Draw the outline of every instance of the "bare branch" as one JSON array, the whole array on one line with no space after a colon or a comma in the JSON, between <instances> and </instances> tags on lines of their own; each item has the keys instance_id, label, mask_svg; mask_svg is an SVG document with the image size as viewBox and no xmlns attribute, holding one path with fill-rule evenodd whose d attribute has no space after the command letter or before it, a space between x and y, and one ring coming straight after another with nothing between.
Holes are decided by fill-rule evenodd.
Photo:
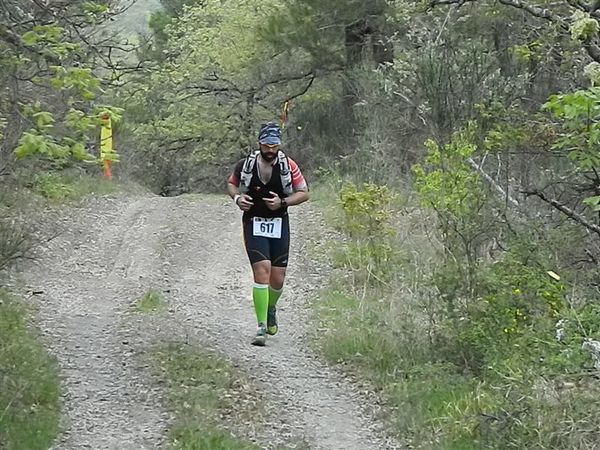
<instances>
[{"instance_id":1,"label":"bare branch","mask_svg":"<svg viewBox=\"0 0 600 450\"><path fill-rule=\"evenodd\" d=\"M288 102L305 94L309 90L317 76L313 73L308 83L301 92L298 93L290 96L286 98L283 102L283 103Z\"/></svg>"},{"instance_id":2,"label":"bare branch","mask_svg":"<svg viewBox=\"0 0 600 450\"><path fill-rule=\"evenodd\" d=\"M559 16L555 14L550 10L526 3L519 0L497 0L504 5L524 10L534 16L546 19L560 24L564 28L568 29L568 24ZM430 4L430 9L438 5L456 5L459 7L468 2L475 2L479 0L433 0Z\"/></svg>"},{"instance_id":3,"label":"bare branch","mask_svg":"<svg viewBox=\"0 0 600 450\"><path fill-rule=\"evenodd\" d=\"M432 0L429 4L430 9L436 6L441 5L457 5L457 7L459 7L468 2L474 2L478 0Z\"/></svg>"},{"instance_id":4,"label":"bare branch","mask_svg":"<svg viewBox=\"0 0 600 450\"><path fill-rule=\"evenodd\" d=\"M528 196L536 196L545 202L549 204L566 215L566 216L593 232L600 236L600 226L597 225L588 220L587 218L554 199L549 198L542 192L534 190L532 191L523 191L522 193Z\"/></svg>"},{"instance_id":5,"label":"bare branch","mask_svg":"<svg viewBox=\"0 0 600 450\"><path fill-rule=\"evenodd\" d=\"M569 32L570 28L569 22L563 17L549 9L545 8L519 0L498 0L498 2L504 5L523 10L533 16L547 20L558 25L565 32ZM580 43L594 61L600 62L600 48L592 42L589 41ZM460 7L467 1L478 1L476 0L432 0L430 3L430 9L437 5L456 5ZM573 9L588 11L595 17L600 18L600 11L596 11L589 7L580 3L568 2Z\"/></svg>"},{"instance_id":6,"label":"bare branch","mask_svg":"<svg viewBox=\"0 0 600 450\"><path fill-rule=\"evenodd\" d=\"M513 206L518 207L520 203L515 199L506 191L488 174L483 170L481 166L476 163L472 158L468 158L467 162L484 177L497 192L499 192L503 199L509 201Z\"/></svg>"},{"instance_id":7,"label":"bare branch","mask_svg":"<svg viewBox=\"0 0 600 450\"><path fill-rule=\"evenodd\" d=\"M568 24L561 17L554 14L551 10L540 7L523 2L520 0L497 0L502 4L520 9L522 9L532 15L538 17L546 19L556 23L560 24L562 28L568 30L569 28Z\"/></svg>"},{"instance_id":8,"label":"bare branch","mask_svg":"<svg viewBox=\"0 0 600 450\"><path fill-rule=\"evenodd\" d=\"M264 82L260 85L253 89L254 92L259 92L269 86L272 85L291 82L292 81L298 81L310 77L314 78L315 76L314 71L309 72L296 75L282 75L277 78L271 79Z\"/></svg>"}]
</instances>

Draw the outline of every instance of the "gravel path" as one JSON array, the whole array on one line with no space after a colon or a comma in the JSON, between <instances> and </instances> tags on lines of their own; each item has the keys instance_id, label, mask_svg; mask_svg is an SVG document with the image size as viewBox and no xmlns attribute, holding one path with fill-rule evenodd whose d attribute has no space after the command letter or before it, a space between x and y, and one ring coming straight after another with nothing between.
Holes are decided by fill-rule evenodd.
<instances>
[{"instance_id":1,"label":"gravel path","mask_svg":"<svg viewBox=\"0 0 600 450\"><path fill-rule=\"evenodd\" d=\"M257 385L267 407L264 426L238 424L237 429L266 449L274 449L303 440L312 449L394 449L399 447L383 433L373 414L376 406L345 378L319 360L308 344L309 301L320 287L321 275L307 257L307 245L322 225L320 216L309 203L292 210L292 255L286 288L280 303L280 334L269 339L264 349L249 345L255 326L251 297L251 274L241 241L239 212L221 196L191 196L168 198L148 196L92 199L51 222L62 234L41 249L39 263L26 269L24 279L40 309L40 325L51 350L58 359L64 381L64 432L54 449L154 449L162 447L170 418L160 405L160 387L152 385L142 357L152 345L166 338L175 338L218 350ZM169 315L159 320L133 312L131 304L150 288L162 289L169 304Z\"/></svg>"}]
</instances>

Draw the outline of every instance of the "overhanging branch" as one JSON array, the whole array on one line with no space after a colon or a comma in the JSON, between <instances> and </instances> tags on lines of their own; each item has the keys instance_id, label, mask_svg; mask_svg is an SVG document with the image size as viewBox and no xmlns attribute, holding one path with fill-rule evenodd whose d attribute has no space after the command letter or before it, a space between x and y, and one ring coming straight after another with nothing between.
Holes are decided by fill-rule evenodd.
<instances>
[{"instance_id":1,"label":"overhanging branch","mask_svg":"<svg viewBox=\"0 0 600 450\"><path fill-rule=\"evenodd\" d=\"M530 196L536 196L545 202L549 204L566 215L566 216L593 232L600 236L600 226L597 225L588 220L587 218L554 199L549 198L542 192L537 191L533 190L534 191L523 191L523 194Z\"/></svg>"},{"instance_id":2,"label":"overhanging branch","mask_svg":"<svg viewBox=\"0 0 600 450\"><path fill-rule=\"evenodd\" d=\"M498 0L498 2L504 5L523 10L533 16L547 20L559 26L567 34L570 30L570 25L566 17L557 14L550 9L539 6L519 0ZM594 61L600 62L600 47L591 41L581 42L582 46ZM429 5L431 9L437 5L457 5L458 8L468 1L474 2L479 0L432 0ZM575 10L582 10L587 11L595 17L600 18L600 11L591 10L593 8L579 4L568 4Z\"/></svg>"},{"instance_id":3,"label":"overhanging branch","mask_svg":"<svg viewBox=\"0 0 600 450\"><path fill-rule=\"evenodd\" d=\"M313 83L317 75L313 73L312 76L307 84L302 90L302 91L296 94L290 96L285 99L284 99L283 103L284 103L288 102L305 94L309 90Z\"/></svg>"},{"instance_id":4,"label":"overhanging branch","mask_svg":"<svg viewBox=\"0 0 600 450\"><path fill-rule=\"evenodd\" d=\"M537 17L546 19L553 22L559 23L560 25L568 30L568 24L559 16L553 13L551 10L523 2L520 0L498 0L499 3L519 9L522 9L532 15ZM459 7L468 2L475 2L479 0L432 0L429 5L432 8L438 5L457 5Z\"/></svg>"},{"instance_id":5,"label":"overhanging branch","mask_svg":"<svg viewBox=\"0 0 600 450\"><path fill-rule=\"evenodd\" d=\"M569 27L565 20L553 13L551 10L523 2L520 0L497 0L502 4L513 7L518 9L522 9L532 15L537 17L546 19L561 25L561 27L567 30L569 29Z\"/></svg>"}]
</instances>

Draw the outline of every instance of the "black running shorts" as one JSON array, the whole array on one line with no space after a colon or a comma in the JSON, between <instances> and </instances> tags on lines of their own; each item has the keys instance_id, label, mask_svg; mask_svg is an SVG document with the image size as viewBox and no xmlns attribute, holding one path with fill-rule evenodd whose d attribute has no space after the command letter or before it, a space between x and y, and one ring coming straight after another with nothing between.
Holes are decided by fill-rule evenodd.
<instances>
[{"instance_id":1,"label":"black running shorts","mask_svg":"<svg viewBox=\"0 0 600 450\"><path fill-rule=\"evenodd\" d=\"M266 260L270 261L272 266L279 267L287 267L290 241L289 224L289 216L281 217L281 232L279 238L274 237L256 236L255 232L260 234L260 226L255 226L254 218L243 221L243 233L246 250L251 264ZM270 231L269 226L265 225L263 231Z\"/></svg>"}]
</instances>

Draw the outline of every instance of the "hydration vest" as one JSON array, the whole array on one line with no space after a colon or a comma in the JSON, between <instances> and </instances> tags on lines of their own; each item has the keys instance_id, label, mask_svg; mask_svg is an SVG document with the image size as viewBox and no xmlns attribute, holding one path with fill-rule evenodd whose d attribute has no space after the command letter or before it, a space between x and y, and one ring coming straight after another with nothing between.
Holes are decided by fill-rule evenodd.
<instances>
[{"instance_id":1,"label":"hydration vest","mask_svg":"<svg viewBox=\"0 0 600 450\"><path fill-rule=\"evenodd\" d=\"M289 196L293 193L292 178L288 157L280 150L277 155L277 163L279 166L280 176L284 194L285 197ZM243 194L248 192L252 178L257 157L260 153L260 150L256 150L247 157L243 165L241 173L240 192Z\"/></svg>"}]
</instances>

